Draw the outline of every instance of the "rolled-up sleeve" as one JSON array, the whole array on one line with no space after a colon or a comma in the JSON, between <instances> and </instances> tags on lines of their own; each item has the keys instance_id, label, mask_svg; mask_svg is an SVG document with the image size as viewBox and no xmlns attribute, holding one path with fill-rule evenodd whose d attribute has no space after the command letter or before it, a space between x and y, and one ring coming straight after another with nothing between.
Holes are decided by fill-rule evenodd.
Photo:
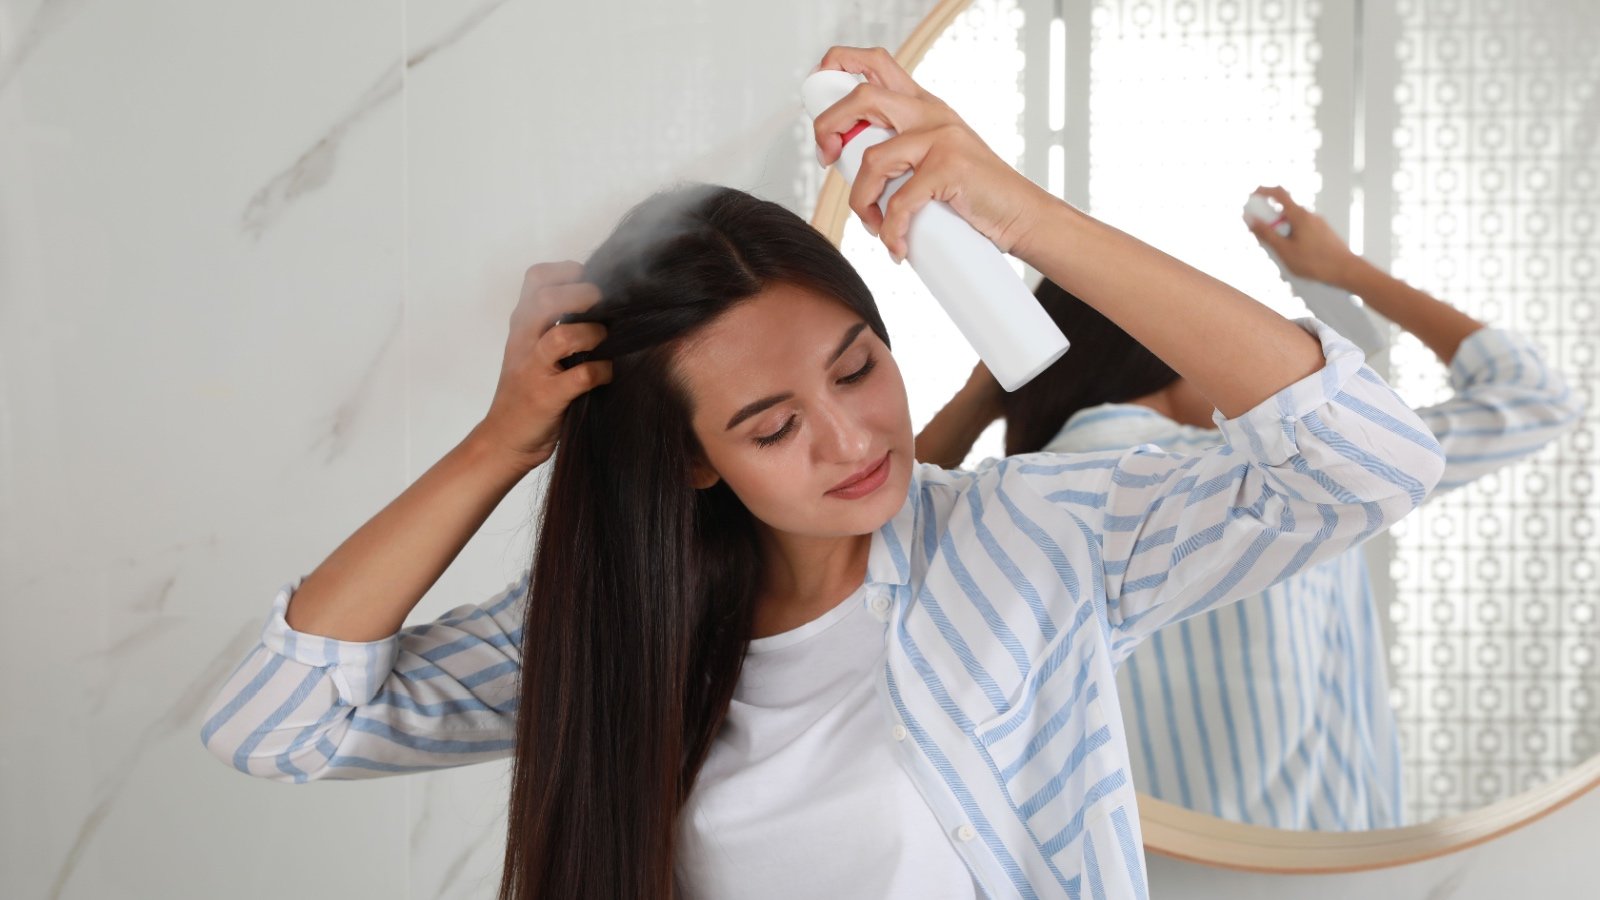
<instances>
[{"instance_id":1,"label":"rolled-up sleeve","mask_svg":"<svg viewBox=\"0 0 1600 900\"><path fill-rule=\"evenodd\" d=\"M410 627L377 642L350 642L294 631L284 617L297 585L286 585L275 598L259 642L226 680L205 715L200 739L212 754L245 774L281 781L366 778L459 766L508 756L513 749L520 674L522 617L528 592L526 579L481 604L459 606L432 622Z\"/></svg>"},{"instance_id":2,"label":"rolled-up sleeve","mask_svg":"<svg viewBox=\"0 0 1600 900\"><path fill-rule=\"evenodd\" d=\"M1581 399L1557 370L1550 367L1535 345L1520 334L1486 326L1464 339L1450 363L1449 375L1453 396L1443 402L1416 411L1444 449L1447 464L1435 494L1468 484L1497 469L1532 456L1578 424L1586 409Z\"/></svg>"},{"instance_id":3,"label":"rolled-up sleeve","mask_svg":"<svg viewBox=\"0 0 1600 900\"><path fill-rule=\"evenodd\" d=\"M1018 479L1083 522L1099 546L1107 618L1119 656L1158 627L1251 594L1353 546L1389 526L1420 504L1439 480L1444 465L1442 447L1414 412L1366 365L1359 349L1324 324L1308 318L1296 322L1321 341L1326 365L1233 419L1212 413L1226 443L1196 455L1168 454L1149 444L1094 454L1016 456L1005 464L1007 480Z\"/></svg>"}]
</instances>

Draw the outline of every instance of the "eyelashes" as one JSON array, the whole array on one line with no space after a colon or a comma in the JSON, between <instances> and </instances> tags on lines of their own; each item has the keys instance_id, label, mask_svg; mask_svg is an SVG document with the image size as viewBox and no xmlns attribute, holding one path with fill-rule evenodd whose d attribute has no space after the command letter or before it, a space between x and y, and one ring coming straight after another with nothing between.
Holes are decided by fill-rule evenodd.
<instances>
[{"instance_id":1,"label":"eyelashes","mask_svg":"<svg viewBox=\"0 0 1600 900\"><path fill-rule=\"evenodd\" d=\"M853 384L865 378L876 366L876 361L875 357L869 356L864 365L855 372L849 375L842 377L839 382L845 384Z\"/></svg>"},{"instance_id":2,"label":"eyelashes","mask_svg":"<svg viewBox=\"0 0 1600 900\"><path fill-rule=\"evenodd\" d=\"M795 428L796 418L791 415L782 427L776 432L769 435L756 437L755 442L762 447L769 447L784 439ZM838 383L846 385L853 385L863 380L874 370L877 364L875 357L870 356L861 368L854 372L838 379Z\"/></svg>"},{"instance_id":3,"label":"eyelashes","mask_svg":"<svg viewBox=\"0 0 1600 900\"><path fill-rule=\"evenodd\" d=\"M793 430L795 419L792 415L778 431L770 435L755 438L757 444L763 447L767 447L777 443L785 437Z\"/></svg>"}]
</instances>

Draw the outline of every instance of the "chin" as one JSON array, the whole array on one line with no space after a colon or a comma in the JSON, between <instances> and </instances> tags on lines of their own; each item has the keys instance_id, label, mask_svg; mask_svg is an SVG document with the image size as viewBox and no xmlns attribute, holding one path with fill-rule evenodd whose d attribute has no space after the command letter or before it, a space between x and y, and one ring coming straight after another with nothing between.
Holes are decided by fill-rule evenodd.
<instances>
[{"instance_id":1,"label":"chin","mask_svg":"<svg viewBox=\"0 0 1600 900\"><path fill-rule=\"evenodd\" d=\"M909 457L899 451L891 453L889 464L890 468L887 480L870 499L870 523L863 533L875 531L893 518L902 508L906 500L911 478L911 468L914 463ZM863 513L867 513L867 508L863 508Z\"/></svg>"}]
</instances>

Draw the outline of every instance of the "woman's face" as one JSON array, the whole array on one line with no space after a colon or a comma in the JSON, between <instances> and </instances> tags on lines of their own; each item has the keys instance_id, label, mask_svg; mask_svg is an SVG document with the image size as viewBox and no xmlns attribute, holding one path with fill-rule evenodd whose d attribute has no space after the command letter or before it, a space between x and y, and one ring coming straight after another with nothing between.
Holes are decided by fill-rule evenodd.
<instances>
[{"instance_id":1,"label":"woman's face","mask_svg":"<svg viewBox=\"0 0 1600 900\"><path fill-rule=\"evenodd\" d=\"M904 383L889 350L858 315L839 301L798 286L777 283L718 318L683 345L675 358L675 369L688 389L695 431L710 467L696 474L697 488L724 480L755 517L778 531L805 536L823 537L868 534L890 519L904 504L913 462L913 438Z\"/></svg>"}]
</instances>

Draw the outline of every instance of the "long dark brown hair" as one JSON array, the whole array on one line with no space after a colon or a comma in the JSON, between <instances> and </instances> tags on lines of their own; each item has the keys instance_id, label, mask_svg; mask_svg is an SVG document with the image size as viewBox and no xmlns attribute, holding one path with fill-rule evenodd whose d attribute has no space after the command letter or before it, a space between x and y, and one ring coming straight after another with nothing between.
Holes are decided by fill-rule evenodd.
<instances>
[{"instance_id":1,"label":"long dark brown hair","mask_svg":"<svg viewBox=\"0 0 1600 900\"><path fill-rule=\"evenodd\" d=\"M691 466L702 453L690 426L690 403L671 366L675 350L685 338L773 283L796 284L837 299L861 316L887 345L888 335L868 288L840 252L806 222L780 206L734 189L694 184L654 196L631 211L586 263L586 278L599 286L603 299L581 319L602 322L608 335L593 355L613 361L613 381L578 397L564 415L535 550L525 622L519 708L501 900L533 898L662 898L672 896L677 817L725 715L747 648L760 569L755 519L724 483L699 491L691 485Z\"/></svg>"},{"instance_id":2,"label":"long dark brown hair","mask_svg":"<svg viewBox=\"0 0 1600 900\"><path fill-rule=\"evenodd\" d=\"M1079 410L1104 403L1126 402L1167 387L1180 375L1102 313L1046 278L1034 294L1071 343L1069 351L1050 367L1021 388L1002 397L1005 426L1005 453L1011 455L1042 450L1057 434L1070 417Z\"/></svg>"}]
</instances>

